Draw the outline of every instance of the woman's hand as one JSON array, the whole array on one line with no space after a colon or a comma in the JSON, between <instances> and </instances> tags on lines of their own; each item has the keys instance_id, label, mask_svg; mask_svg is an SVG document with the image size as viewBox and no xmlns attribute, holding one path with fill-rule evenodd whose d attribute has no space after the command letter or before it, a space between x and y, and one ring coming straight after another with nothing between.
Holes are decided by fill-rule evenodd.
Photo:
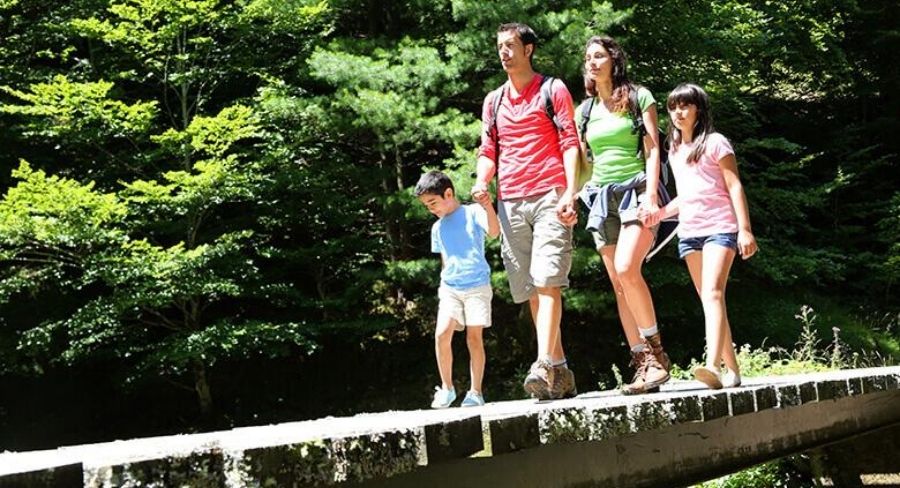
<instances>
[{"instance_id":1,"label":"woman's hand","mask_svg":"<svg viewBox=\"0 0 900 488\"><path fill-rule=\"evenodd\" d=\"M644 227L652 227L658 224L662 217L663 209L659 207L655 201L644 201L638 208L637 215Z\"/></svg>"}]
</instances>

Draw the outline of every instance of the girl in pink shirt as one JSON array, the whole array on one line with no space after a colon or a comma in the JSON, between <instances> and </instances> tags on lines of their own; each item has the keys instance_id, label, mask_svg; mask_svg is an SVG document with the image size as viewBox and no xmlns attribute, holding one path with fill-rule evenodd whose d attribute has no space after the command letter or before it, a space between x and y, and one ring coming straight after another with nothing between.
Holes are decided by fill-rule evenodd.
<instances>
[{"instance_id":1,"label":"girl in pink shirt","mask_svg":"<svg viewBox=\"0 0 900 488\"><path fill-rule=\"evenodd\" d=\"M668 95L667 106L671 120L668 133L669 161L675 177L678 196L654 215L647 213L641 219L650 223L679 213L679 253L686 262L693 282L702 302L705 319L707 351L706 364L693 369L694 377L713 389L740 385L740 376L725 306L725 286L735 254L739 252L745 261L759 249L751 229L746 197L738 175L736 159L729 141L714 130L707 93L695 84L681 84ZM721 373L719 366L724 360L728 373Z\"/></svg>"}]
</instances>

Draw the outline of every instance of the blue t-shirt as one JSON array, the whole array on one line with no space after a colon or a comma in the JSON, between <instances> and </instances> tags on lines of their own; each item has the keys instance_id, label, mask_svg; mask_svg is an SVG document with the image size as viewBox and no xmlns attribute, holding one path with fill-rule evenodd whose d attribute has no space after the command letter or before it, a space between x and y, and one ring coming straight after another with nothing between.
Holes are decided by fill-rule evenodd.
<instances>
[{"instance_id":1,"label":"blue t-shirt","mask_svg":"<svg viewBox=\"0 0 900 488\"><path fill-rule=\"evenodd\" d=\"M442 254L444 265L441 275L442 284L458 290L465 290L490 283L490 269L484 254L484 240L488 224L486 211L478 204L463 205L434 223L431 234L432 252Z\"/></svg>"}]
</instances>

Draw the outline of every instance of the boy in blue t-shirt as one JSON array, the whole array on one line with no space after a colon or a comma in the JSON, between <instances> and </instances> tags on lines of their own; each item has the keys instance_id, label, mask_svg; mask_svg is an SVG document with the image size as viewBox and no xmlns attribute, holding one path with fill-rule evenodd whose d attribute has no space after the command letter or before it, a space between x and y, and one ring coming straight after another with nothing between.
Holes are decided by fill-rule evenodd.
<instances>
[{"instance_id":1,"label":"boy in blue t-shirt","mask_svg":"<svg viewBox=\"0 0 900 488\"><path fill-rule=\"evenodd\" d=\"M491 301L490 268L485 258L484 249L485 233L493 239L500 235L500 225L489 194L485 193L476 200L477 204L461 205L457 199L452 182L447 175L439 171L430 171L421 177L415 188L415 194L431 213L440 219L432 225L431 240L432 252L441 254L442 262L441 283L438 291L439 305L435 335L435 350L442 385L436 389L431 408L447 408L457 398L452 379L452 356L451 341L455 330L467 330L467 344L470 355L471 386L460 406L483 406L482 383L485 361L482 330L491 325Z\"/></svg>"}]
</instances>

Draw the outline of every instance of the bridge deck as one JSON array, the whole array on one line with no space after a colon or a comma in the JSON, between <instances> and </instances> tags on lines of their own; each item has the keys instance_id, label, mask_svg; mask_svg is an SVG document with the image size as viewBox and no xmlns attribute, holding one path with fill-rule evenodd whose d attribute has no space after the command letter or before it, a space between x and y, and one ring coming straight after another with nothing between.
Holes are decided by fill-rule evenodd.
<instances>
[{"instance_id":1,"label":"bridge deck","mask_svg":"<svg viewBox=\"0 0 900 488\"><path fill-rule=\"evenodd\" d=\"M759 429L750 419L767 419L764 427L781 431L767 433L745 445L733 442L749 459L767 455L758 445L768 436L773 444L771 454L830 441L900 421L900 366L787 376L744 379L742 387L712 391L695 382L671 382L660 393L628 397L610 391L585 393L573 399L548 402L528 400L491 403L483 407L462 409L395 411L246 428L200 434L169 436L66 447L53 450L0 454L0 488L16 486L256 486L298 486L401 481L444 464L458 467L460 461L485 466L484 458L513 459L502 454L536 451L554 446L603 446L604 441L641 440L640 433L672 432L683 438L678 425L695 430L707 423L708 432L695 435L714 436L724 428L723 419L752 430ZM818 405L802 414L800 408ZM595 479L603 473L584 474ZM686 466L691 462L681 459L676 462Z\"/></svg>"}]
</instances>

